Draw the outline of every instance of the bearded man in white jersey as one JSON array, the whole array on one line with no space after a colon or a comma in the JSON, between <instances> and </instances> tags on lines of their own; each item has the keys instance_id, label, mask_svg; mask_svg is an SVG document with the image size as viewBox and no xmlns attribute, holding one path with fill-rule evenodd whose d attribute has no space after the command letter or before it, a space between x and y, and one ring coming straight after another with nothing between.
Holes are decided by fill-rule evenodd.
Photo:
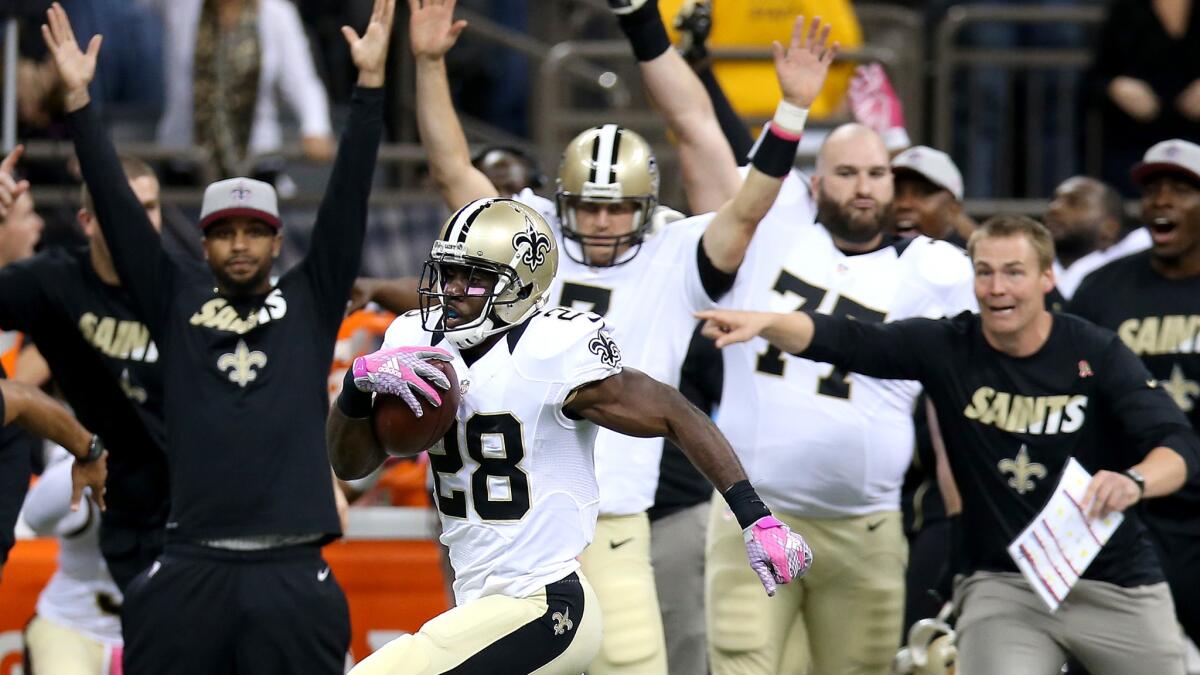
<instances>
[{"instance_id":1,"label":"bearded man in white jersey","mask_svg":"<svg viewBox=\"0 0 1200 675\"><path fill-rule=\"evenodd\" d=\"M361 663L354 673L578 673L587 668L600 648L602 619L596 598L576 559L592 539L600 498L592 459L599 426L630 436L668 438L678 445L724 496L746 526L744 537L749 561L769 593L806 571L812 557L802 539L772 518L745 477L732 450L710 420L672 388L622 364L621 351L599 315L556 307L544 311L559 260L555 234L534 209L511 199L487 198L471 202L449 218L435 242L420 283L421 309L398 318L388 330L383 350L356 360L329 418L330 460L341 479L368 475L387 457L371 430L371 391L402 396L419 415L418 394L437 406L450 381L429 360L451 363L461 384L456 424L430 455L437 505L455 573L456 608L430 621L416 634L394 640Z\"/></svg>"},{"instance_id":2,"label":"bearded man in white jersey","mask_svg":"<svg viewBox=\"0 0 1200 675\"><path fill-rule=\"evenodd\" d=\"M675 387L695 325L691 310L708 306L729 289L759 220L770 208L791 166L808 107L820 90L837 45L828 45L829 26L797 19L788 48L776 47L775 62L784 96L773 132L765 135L760 153L748 176L715 213L672 224L651 235L664 219L657 203L660 176L651 148L637 133L613 124L584 131L567 145L559 171L556 200L553 204L527 190L516 196L554 223L555 240L567 254L549 295L552 303L605 316L622 348L625 362ZM604 430L597 439L596 468L601 490L596 542L582 557L583 569L594 584L603 612L614 619L607 623L601 655L587 668L591 674L666 672L666 653L650 557L650 527L646 512L655 499L662 446L660 438L633 438ZM418 119L433 178L452 210L473 199L500 196L499 189L471 163L469 150L451 101L443 57L466 25L453 20L454 1L413 0L409 32L417 64ZM395 297L415 298L416 279L392 282Z\"/></svg>"},{"instance_id":3,"label":"bearded man in white jersey","mask_svg":"<svg viewBox=\"0 0 1200 675\"><path fill-rule=\"evenodd\" d=\"M721 429L730 437L764 497L794 527L809 528L829 552L810 577L784 594L785 602L760 603L747 592L746 579L731 564L731 515L715 502L709 532L706 585L712 668L719 673L886 673L900 637L907 552L899 509L899 490L913 447L912 411L920 386L913 382L887 382L837 370L833 366L788 356L760 340L726 351ZM882 233L891 207L893 188L887 150L877 132L853 123L832 131L819 153L811 188L816 200L816 224L810 206L802 201L776 207L763 221L747 255L743 271L725 302L732 307L792 311L800 308L867 321L888 321L914 316L945 317L972 306L969 262L958 248L923 237L896 240ZM779 472L780 462L803 470Z\"/></svg>"}]
</instances>

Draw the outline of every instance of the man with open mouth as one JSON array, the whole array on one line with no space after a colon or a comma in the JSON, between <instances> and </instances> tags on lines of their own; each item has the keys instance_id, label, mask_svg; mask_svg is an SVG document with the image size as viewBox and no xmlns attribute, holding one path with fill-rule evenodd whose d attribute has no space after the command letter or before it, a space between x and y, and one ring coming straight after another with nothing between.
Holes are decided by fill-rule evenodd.
<instances>
[{"instance_id":1,"label":"man with open mouth","mask_svg":"<svg viewBox=\"0 0 1200 675\"><path fill-rule=\"evenodd\" d=\"M1200 145L1174 138L1152 146L1132 171L1132 178L1142 191L1142 220L1152 240L1151 249L1116 260L1087 277L1068 306L1069 311L1117 332L1126 345L1141 358L1159 386L1168 393L1196 428L1200 428L1200 281ZM1176 495L1145 503L1145 519L1156 544L1175 602L1177 617L1190 638L1200 644L1200 579L1194 571L1200 563L1200 481L1193 478Z\"/></svg>"}]
</instances>

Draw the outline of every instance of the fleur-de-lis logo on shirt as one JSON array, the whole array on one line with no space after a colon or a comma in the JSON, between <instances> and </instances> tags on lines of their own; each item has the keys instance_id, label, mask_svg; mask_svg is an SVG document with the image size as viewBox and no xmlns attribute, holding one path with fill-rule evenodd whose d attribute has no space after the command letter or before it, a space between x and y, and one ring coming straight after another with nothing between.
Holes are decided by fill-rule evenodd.
<instances>
[{"instance_id":1,"label":"fleur-de-lis logo on shirt","mask_svg":"<svg viewBox=\"0 0 1200 675\"><path fill-rule=\"evenodd\" d=\"M590 352L599 356L602 363L611 367L615 367L619 365L621 360L621 353L616 343L602 330L597 333L596 337L589 341L588 347Z\"/></svg>"},{"instance_id":2,"label":"fleur-de-lis logo on shirt","mask_svg":"<svg viewBox=\"0 0 1200 675\"><path fill-rule=\"evenodd\" d=\"M234 352L221 355L217 362L217 368L223 372L228 371L228 379L243 388L256 379L258 374L256 370L265 367L268 360L266 354L257 350L251 351L244 340L239 340Z\"/></svg>"},{"instance_id":3,"label":"fleur-de-lis logo on shirt","mask_svg":"<svg viewBox=\"0 0 1200 675\"><path fill-rule=\"evenodd\" d=\"M521 253L521 262L528 266L532 272L546 263L546 255L550 250L552 246L550 238L537 230L529 217L525 216L526 229L514 235L512 242L514 249Z\"/></svg>"},{"instance_id":4,"label":"fleur-de-lis logo on shirt","mask_svg":"<svg viewBox=\"0 0 1200 675\"><path fill-rule=\"evenodd\" d=\"M146 403L148 396L145 389L134 384L130 375L129 369L125 368L122 372L119 382L121 389L128 398L140 404Z\"/></svg>"},{"instance_id":5,"label":"fleur-de-lis logo on shirt","mask_svg":"<svg viewBox=\"0 0 1200 675\"><path fill-rule=\"evenodd\" d=\"M1159 380L1158 384L1170 395L1181 410L1186 413L1191 412L1194 407L1193 399L1200 396L1200 385L1195 381L1186 379L1180 365L1174 364L1169 380Z\"/></svg>"},{"instance_id":6,"label":"fleur-de-lis logo on shirt","mask_svg":"<svg viewBox=\"0 0 1200 675\"><path fill-rule=\"evenodd\" d=\"M1044 479L1047 475L1047 470L1043 464L1031 462L1026 445L1022 444L1015 459L1005 459L1000 461L997 466L1002 474L1012 473L1012 475L1008 480L1008 485L1022 495L1035 489L1034 479Z\"/></svg>"},{"instance_id":7,"label":"fleur-de-lis logo on shirt","mask_svg":"<svg viewBox=\"0 0 1200 675\"><path fill-rule=\"evenodd\" d=\"M569 618L569 608L564 612L554 612L551 617L555 624L553 628L555 635L562 635L573 629L574 624Z\"/></svg>"}]
</instances>

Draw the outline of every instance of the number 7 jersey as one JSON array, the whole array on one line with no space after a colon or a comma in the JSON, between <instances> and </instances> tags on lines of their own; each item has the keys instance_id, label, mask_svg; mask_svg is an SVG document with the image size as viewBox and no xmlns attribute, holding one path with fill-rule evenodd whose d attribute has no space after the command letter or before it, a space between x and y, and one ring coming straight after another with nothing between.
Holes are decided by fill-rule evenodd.
<instances>
[{"instance_id":1,"label":"number 7 jersey","mask_svg":"<svg viewBox=\"0 0 1200 675\"><path fill-rule=\"evenodd\" d=\"M386 333L384 347L433 344L452 353L462 395L454 429L429 454L436 501L442 524L441 541L448 546L455 577L454 589L458 605L495 593L520 598L580 568L576 558L588 546L594 534L599 498L592 455L598 427L585 420L572 420L561 409L570 392L585 384L605 379L621 371L620 352L598 315L555 308L538 313L507 333L485 354L468 367L455 346L435 333L424 332L418 311L397 318Z\"/></svg>"}]
</instances>

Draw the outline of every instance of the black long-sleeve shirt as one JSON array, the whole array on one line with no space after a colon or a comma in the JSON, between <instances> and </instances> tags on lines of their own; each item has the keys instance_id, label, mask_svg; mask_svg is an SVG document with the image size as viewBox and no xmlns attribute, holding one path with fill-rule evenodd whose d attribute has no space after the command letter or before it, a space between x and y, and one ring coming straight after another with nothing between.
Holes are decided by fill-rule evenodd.
<instances>
[{"instance_id":1,"label":"black long-sleeve shirt","mask_svg":"<svg viewBox=\"0 0 1200 675\"><path fill-rule=\"evenodd\" d=\"M32 337L47 360L64 395L83 425L100 435L110 449L106 520L141 527L161 526L165 521L168 486L163 449L166 437L163 415L162 381L158 349L137 317L126 289L105 284L94 271L87 248L70 250L53 249L0 269L0 326L19 330Z\"/></svg>"},{"instance_id":2,"label":"black long-sleeve shirt","mask_svg":"<svg viewBox=\"0 0 1200 675\"><path fill-rule=\"evenodd\" d=\"M1073 456L1092 474L1099 470L1122 471L1141 461L1152 448L1165 445L1182 454L1192 474L1197 470L1199 441L1178 408L1116 335L1071 315L1055 315L1049 339L1035 354L1024 358L1011 357L992 348L983 336L979 316L967 312L948 320L912 319L883 325L812 314L816 328L812 345L802 356L873 377L920 380L936 406L952 472L961 492L965 570L1018 571L1005 549L1041 510L1055 489L1067 460ZM1124 521L1082 577L1130 587L1164 580L1158 560L1135 510L1128 510Z\"/></svg>"},{"instance_id":3,"label":"black long-sleeve shirt","mask_svg":"<svg viewBox=\"0 0 1200 675\"><path fill-rule=\"evenodd\" d=\"M1069 303L1067 310L1117 333L1127 347L1137 354L1158 383L1187 416L1194 428L1200 429L1200 277L1168 279L1155 272L1151 264L1152 252L1146 251L1115 260L1087 277ZM1153 526L1200 537L1200 475L1178 492L1162 499L1150 500L1145 504L1145 512Z\"/></svg>"},{"instance_id":4,"label":"black long-sleeve shirt","mask_svg":"<svg viewBox=\"0 0 1200 675\"><path fill-rule=\"evenodd\" d=\"M181 267L164 254L138 202L122 176L116 153L90 105L68 116L77 153L117 270L129 290L135 308L162 352L167 448L172 494L168 538L198 540L265 535L339 534L324 439L324 420L328 405L326 381L336 335L361 257L370 189L382 128L383 89L356 89L333 171L317 216L308 254L265 295L224 298L216 289L211 271Z\"/></svg>"}]
</instances>

